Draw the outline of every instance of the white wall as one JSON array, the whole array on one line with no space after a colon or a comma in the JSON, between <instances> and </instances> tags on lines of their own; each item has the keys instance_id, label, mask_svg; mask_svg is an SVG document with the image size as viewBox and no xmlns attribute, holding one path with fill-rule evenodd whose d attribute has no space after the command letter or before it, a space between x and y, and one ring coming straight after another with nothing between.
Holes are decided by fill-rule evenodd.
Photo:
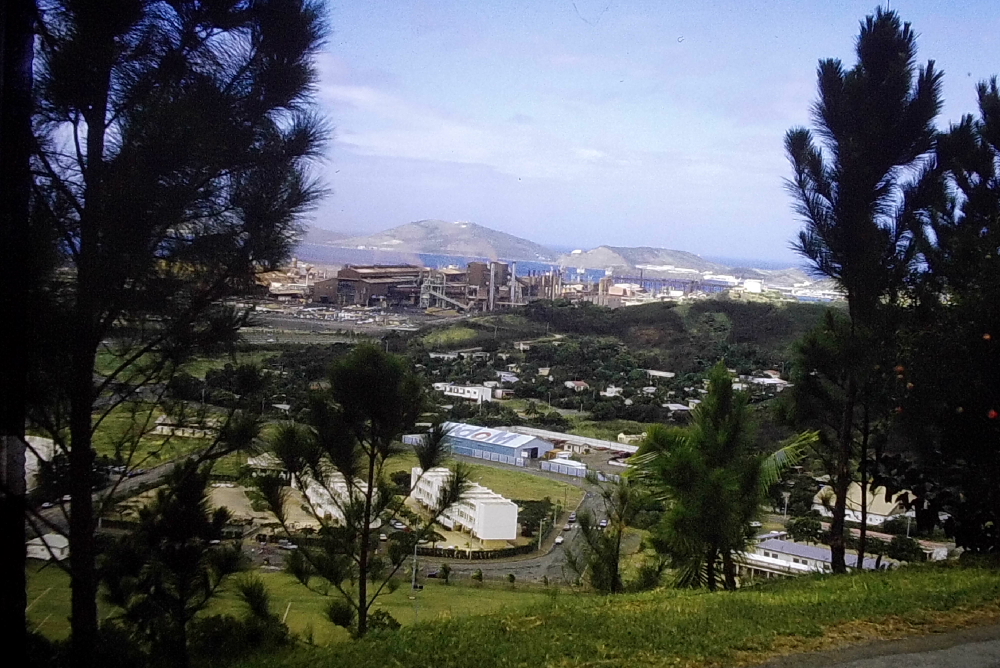
<instances>
[{"instance_id":1,"label":"white wall","mask_svg":"<svg viewBox=\"0 0 1000 668\"><path fill-rule=\"evenodd\" d=\"M476 503L476 518L472 533L482 540L515 540L517 535L517 525L518 507L511 501L506 500L498 501L480 501Z\"/></svg>"}]
</instances>

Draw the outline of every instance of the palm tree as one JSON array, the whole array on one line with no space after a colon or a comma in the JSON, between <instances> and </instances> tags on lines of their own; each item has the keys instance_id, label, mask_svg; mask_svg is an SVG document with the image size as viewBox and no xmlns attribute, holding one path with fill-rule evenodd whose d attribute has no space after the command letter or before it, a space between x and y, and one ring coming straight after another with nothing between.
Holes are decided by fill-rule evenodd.
<instances>
[{"instance_id":1,"label":"palm tree","mask_svg":"<svg viewBox=\"0 0 1000 668\"><path fill-rule=\"evenodd\" d=\"M749 411L747 394L732 390L732 380L721 361L710 372L708 394L694 412L692 426L671 429L658 425L651 428L637 456L641 479L667 502L667 510L651 541L655 548L668 556L679 586L717 589L720 583L728 590L736 589L737 556L744 553L753 534L751 524L757 517L768 488L777 480L781 472L800 458L814 434L803 434L770 456L757 453L754 446L754 428Z\"/></svg>"},{"instance_id":2,"label":"palm tree","mask_svg":"<svg viewBox=\"0 0 1000 668\"><path fill-rule=\"evenodd\" d=\"M856 44L857 63L848 71L838 59L821 60L818 69L819 99L812 108L816 136L806 128L794 128L786 134L785 147L795 172L788 186L805 226L794 248L811 262L815 273L835 280L846 294L850 316L846 332L836 331L831 338L842 353L840 369L822 371L809 366L802 372L819 374L807 388L824 384L823 392L834 392L840 399L811 421L817 425L825 423L823 441L835 496L830 538L834 572L846 573L844 531L847 491L855 477L854 462L859 461L862 489L867 489L868 449L878 437L878 426L885 410L886 380L894 365L892 359L895 305L914 256L910 223L931 195L917 176L935 142L934 119L940 109L941 75L930 60L925 67L916 67L916 33L893 12L879 9L864 21Z\"/></svg>"}]
</instances>

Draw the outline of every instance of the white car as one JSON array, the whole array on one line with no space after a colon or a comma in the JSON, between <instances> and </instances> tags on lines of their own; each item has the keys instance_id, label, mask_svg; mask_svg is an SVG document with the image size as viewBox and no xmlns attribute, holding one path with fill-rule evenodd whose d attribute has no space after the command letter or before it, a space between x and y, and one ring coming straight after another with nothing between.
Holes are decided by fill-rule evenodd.
<instances>
[{"instance_id":1,"label":"white car","mask_svg":"<svg viewBox=\"0 0 1000 668\"><path fill-rule=\"evenodd\" d=\"M559 545L563 544L565 539L562 535L558 535L555 540L555 545Z\"/></svg>"}]
</instances>

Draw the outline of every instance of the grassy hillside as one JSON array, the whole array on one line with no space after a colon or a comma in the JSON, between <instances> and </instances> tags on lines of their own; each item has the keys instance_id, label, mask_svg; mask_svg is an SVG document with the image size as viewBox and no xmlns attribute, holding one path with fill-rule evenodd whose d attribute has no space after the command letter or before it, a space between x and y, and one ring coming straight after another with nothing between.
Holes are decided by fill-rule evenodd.
<instances>
[{"instance_id":1,"label":"grassy hillside","mask_svg":"<svg viewBox=\"0 0 1000 668\"><path fill-rule=\"evenodd\" d=\"M475 666L486 668L504 666L658 666L751 665L772 654L834 646L839 642L856 642L997 621L1000 616L1000 573L994 570L966 569L952 565L903 568L894 572L839 577L821 576L776 582L730 594L683 591L665 591L613 598L581 597L554 593L546 602L487 615L430 622L323 649L301 648L280 656L260 657L245 666L332 667L433 666L437 668Z\"/></svg>"}]
</instances>

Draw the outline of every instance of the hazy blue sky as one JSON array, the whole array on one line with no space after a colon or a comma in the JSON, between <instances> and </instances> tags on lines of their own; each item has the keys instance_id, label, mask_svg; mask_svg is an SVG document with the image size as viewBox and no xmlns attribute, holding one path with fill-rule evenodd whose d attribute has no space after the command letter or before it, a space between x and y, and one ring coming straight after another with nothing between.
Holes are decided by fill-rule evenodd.
<instances>
[{"instance_id":1,"label":"hazy blue sky","mask_svg":"<svg viewBox=\"0 0 1000 668\"><path fill-rule=\"evenodd\" d=\"M715 255L791 260L788 244L799 227L782 184L789 171L781 143L786 129L809 121L809 107L815 97L815 68L819 58L838 57L850 65L860 20L877 6L871 1L646 2L597 0L504 2L481 0L411 2L410 0L331 2L332 35L320 61L322 110L336 130L322 174L332 193L317 211L315 224L329 229L370 232L421 219L469 220L543 243L589 248L600 244L661 246ZM975 108L974 83L1000 72L1000 7L995 0L957 2L911 0L890 3L918 31L920 60L934 59L945 73L943 127Z\"/></svg>"}]
</instances>

